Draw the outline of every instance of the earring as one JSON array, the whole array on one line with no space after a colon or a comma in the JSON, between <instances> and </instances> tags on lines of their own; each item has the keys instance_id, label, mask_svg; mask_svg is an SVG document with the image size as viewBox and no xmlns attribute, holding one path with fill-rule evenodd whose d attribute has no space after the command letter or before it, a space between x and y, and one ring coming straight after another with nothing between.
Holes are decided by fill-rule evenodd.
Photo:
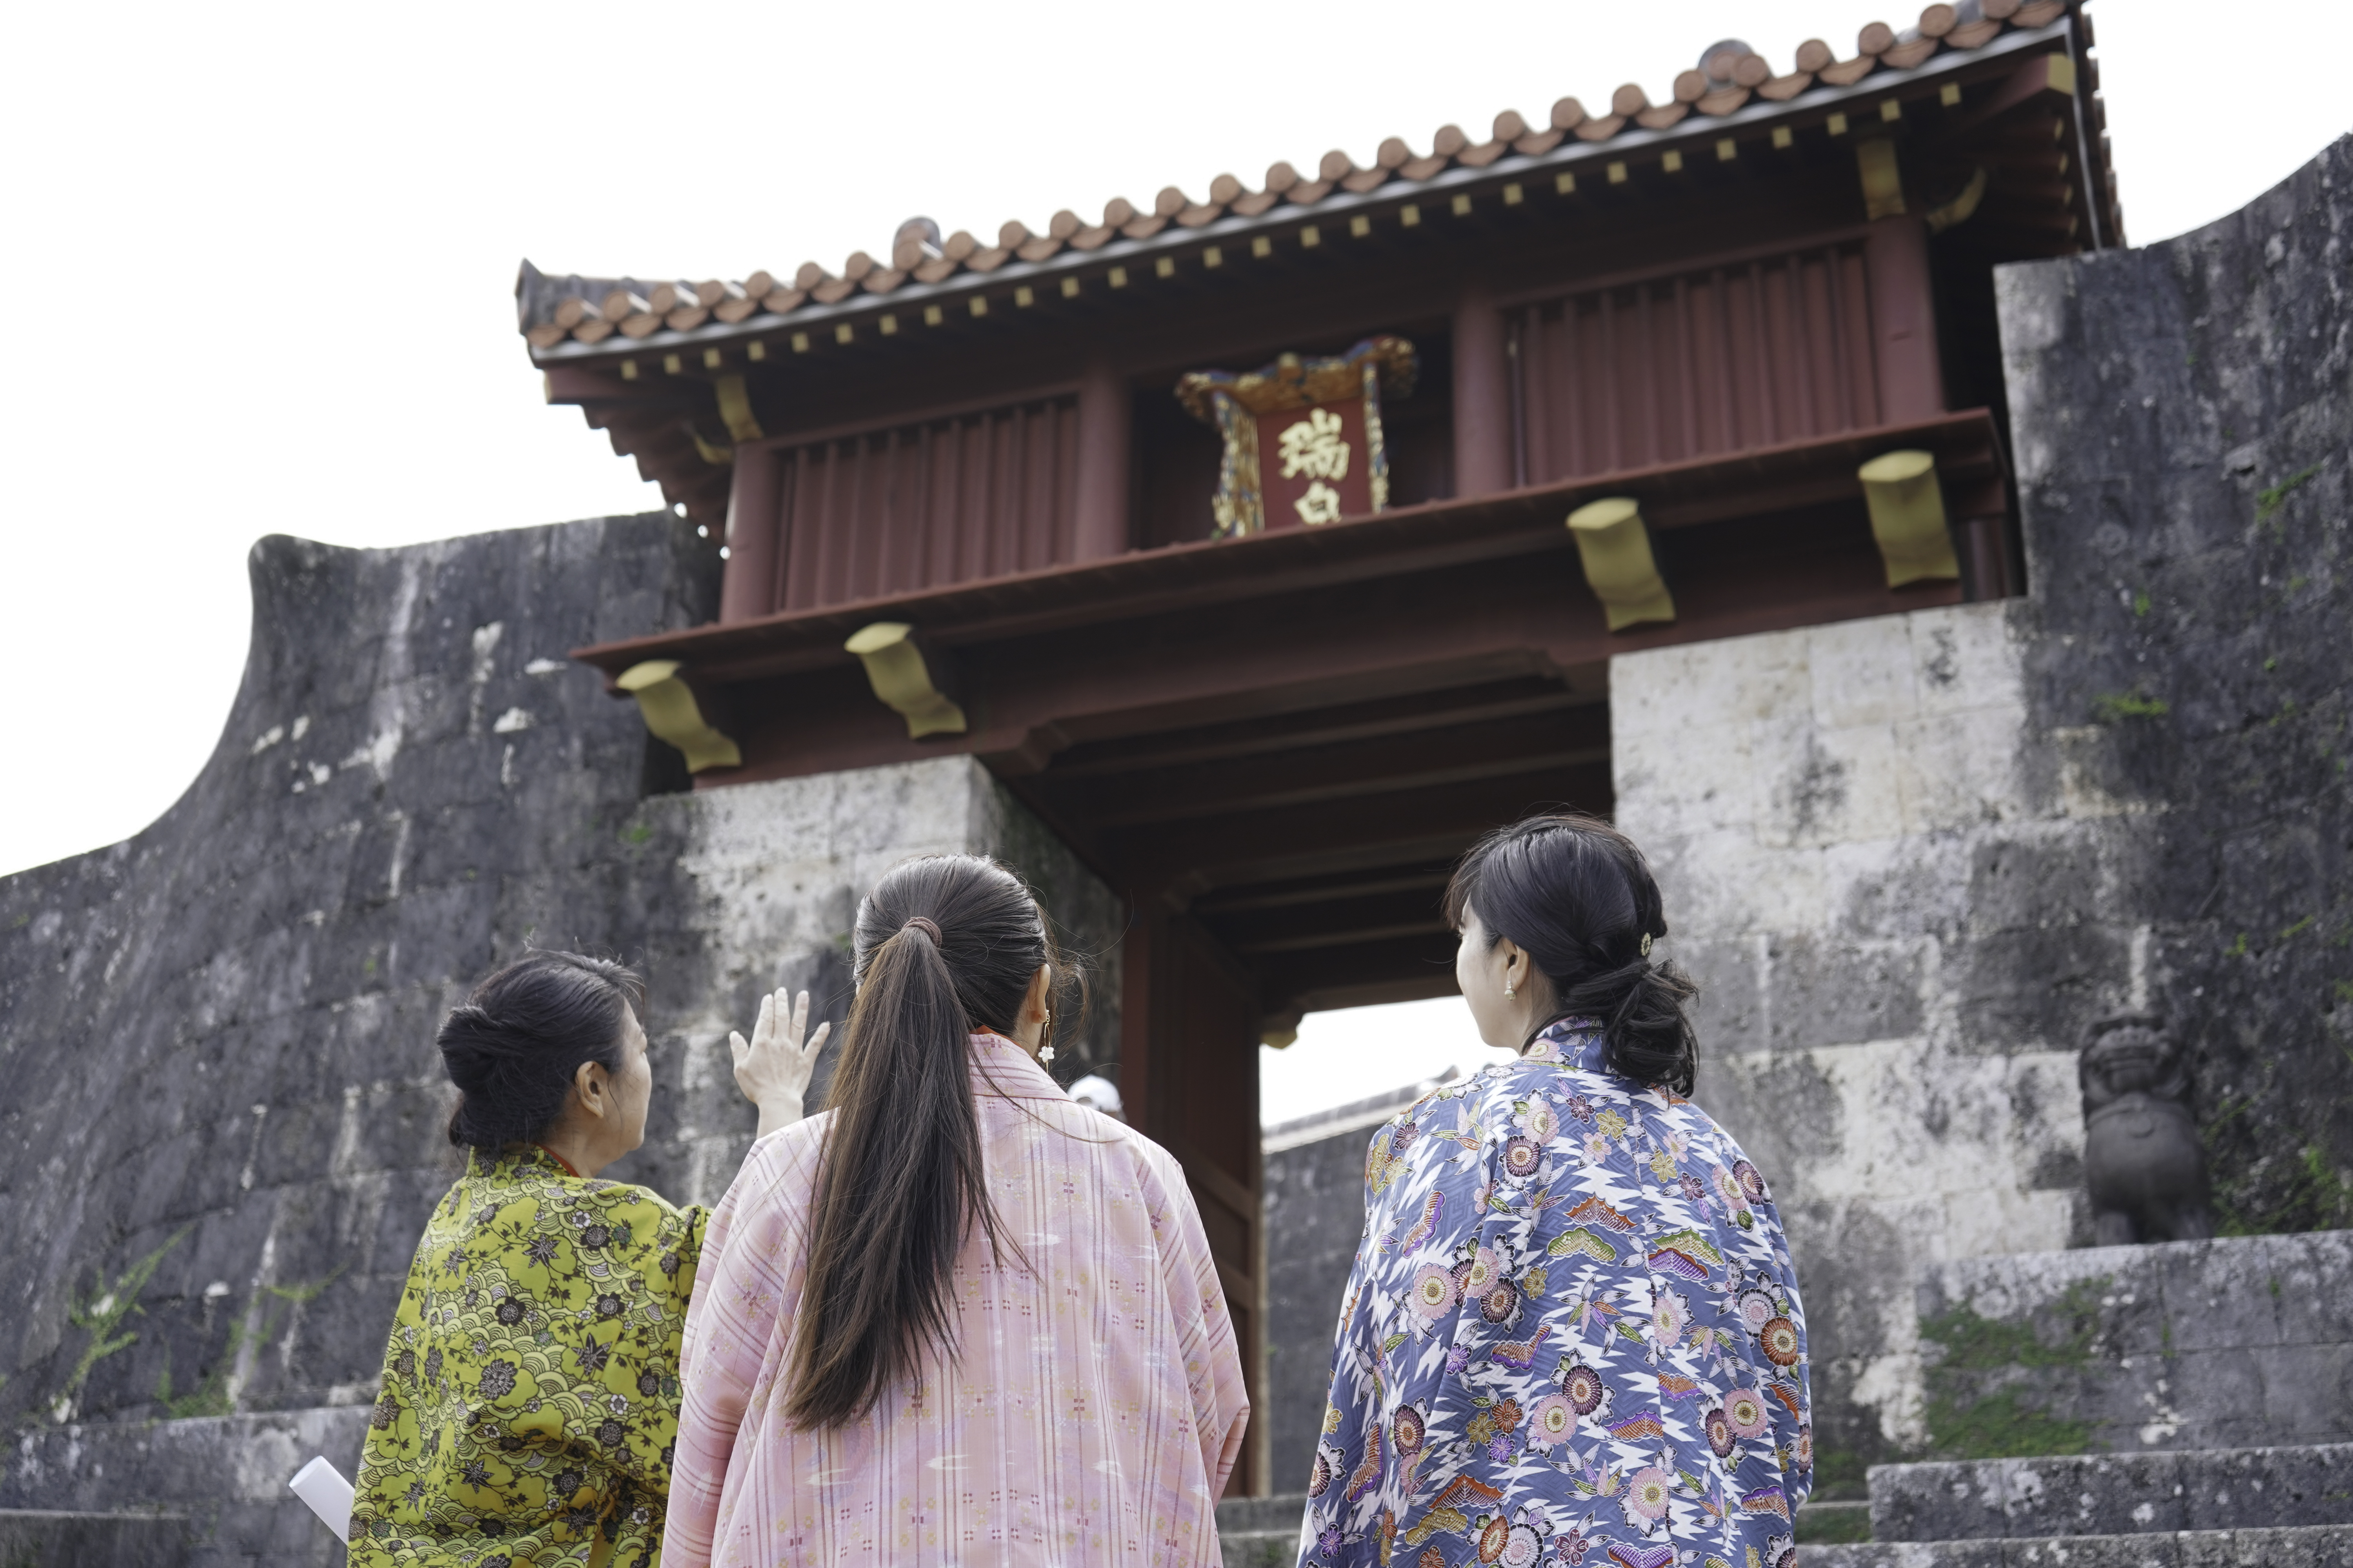
<instances>
[{"instance_id":1,"label":"earring","mask_svg":"<svg viewBox=\"0 0 2353 1568\"><path fill-rule=\"evenodd\" d=\"M1506 984L1504 992L1504 996L1508 999L1513 998L1515 994L1514 986L1511 981L1507 978Z\"/></svg>"},{"instance_id":2,"label":"earring","mask_svg":"<svg viewBox=\"0 0 2353 1568\"><path fill-rule=\"evenodd\" d=\"M1040 1047L1037 1058L1041 1066L1050 1065L1055 1058L1054 1048L1050 1045Z\"/></svg>"}]
</instances>

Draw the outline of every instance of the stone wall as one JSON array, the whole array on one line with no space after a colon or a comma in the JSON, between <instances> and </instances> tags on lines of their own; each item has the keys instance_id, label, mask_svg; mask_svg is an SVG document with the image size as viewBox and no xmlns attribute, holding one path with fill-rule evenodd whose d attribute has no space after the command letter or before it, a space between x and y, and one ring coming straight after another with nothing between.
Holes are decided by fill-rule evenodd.
<instances>
[{"instance_id":1,"label":"stone wall","mask_svg":"<svg viewBox=\"0 0 2353 1568\"><path fill-rule=\"evenodd\" d=\"M0 1350L0 1420L57 1433L58 1443L24 1441L0 1485L0 1506L95 1508L190 1500L111 1495L101 1462L153 1420L185 1422L198 1450L221 1416L358 1405L372 1398L385 1331L427 1209L459 1167L441 1131L452 1100L431 1041L440 1016L479 975L533 943L618 953L646 973L657 1089L646 1147L611 1171L685 1203L716 1200L748 1143L754 1115L733 1089L725 1037L772 984L808 986L833 1017L847 1010L848 932L858 893L904 855L953 848L1003 852L1039 884L1077 952L1102 955L1095 1016L1065 1058L1069 1074L1115 1062L1118 905L968 757L688 794L676 759L568 648L707 620L715 605L716 557L685 525L664 514L497 533L394 551L348 551L273 537L253 552L254 631L245 679L215 757L161 820L125 844L0 879L0 1134L17 1153L0 1163L0 1318L18 1330Z\"/></svg>"},{"instance_id":2,"label":"stone wall","mask_svg":"<svg viewBox=\"0 0 2353 1568\"><path fill-rule=\"evenodd\" d=\"M1922 1379L1912 1287L1926 1266L1974 1255L2042 1251L2086 1243L2073 1052L2093 1018L2126 1006L2163 1012L2192 1051L2226 1224L2265 1231L2346 1223L2353 1154L2353 815L2348 815L2348 687L2353 680L2348 536L2348 226L2353 226L2353 140L2228 220L2153 248L2005 268L1998 279L2030 586L2026 598L1620 657L1611 670L1619 821L1653 855L1677 935L1671 951L1704 983L1701 1100L1743 1140L1780 1192L1812 1320L1821 1439L1833 1469L1920 1441Z\"/></svg>"}]
</instances>

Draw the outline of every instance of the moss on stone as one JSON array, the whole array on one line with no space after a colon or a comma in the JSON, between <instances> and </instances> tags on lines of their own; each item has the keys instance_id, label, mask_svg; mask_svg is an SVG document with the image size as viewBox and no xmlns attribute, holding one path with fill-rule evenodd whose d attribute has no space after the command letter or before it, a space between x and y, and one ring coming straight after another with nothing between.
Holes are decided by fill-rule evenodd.
<instances>
[{"instance_id":1,"label":"moss on stone","mask_svg":"<svg viewBox=\"0 0 2353 1568\"><path fill-rule=\"evenodd\" d=\"M1870 1514L1866 1504L1827 1505L1809 1504L1799 1509L1795 1519L1794 1538L1799 1545L1841 1544L1868 1542L1873 1539Z\"/></svg>"},{"instance_id":2,"label":"moss on stone","mask_svg":"<svg viewBox=\"0 0 2353 1568\"><path fill-rule=\"evenodd\" d=\"M1966 1302L1921 1321L1921 1337L1941 1350L1927 1370L1925 1414L1928 1456L1944 1460L2077 1454L2088 1451L2092 1427L2088 1422L2063 1419L2029 1402L2019 1385L1984 1391L1987 1376L2031 1369L2073 1368L2089 1365L2097 1331L2100 1298L2111 1282L2102 1276L2072 1284L2051 1310L2064 1332L2055 1342L2045 1338L2031 1321L1989 1320Z\"/></svg>"}]
</instances>

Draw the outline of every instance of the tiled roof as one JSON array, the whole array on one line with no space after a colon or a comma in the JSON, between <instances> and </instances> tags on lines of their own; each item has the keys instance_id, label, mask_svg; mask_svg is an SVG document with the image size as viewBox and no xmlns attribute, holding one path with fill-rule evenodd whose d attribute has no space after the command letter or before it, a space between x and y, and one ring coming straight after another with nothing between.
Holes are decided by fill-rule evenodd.
<instances>
[{"instance_id":1,"label":"tiled roof","mask_svg":"<svg viewBox=\"0 0 2353 1568\"><path fill-rule=\"evenodd\" d=\"M1736 40L1718 44L1676 78L1667 100L1654 104L1637 83L1620 87L1598 113L1572 96L1558 100L1540 126L1507 109L1479 142L1453 124L1440 127L1423 153L1398 136L1384 141L1368 168L1335 149L1306 172L1277 162L1256 190L1231 174L1218 175L1199 198L1171 184L1145 210L1115 197L1092 224L1066 208L1037 233L1018 219L1003 224L992 244L962 230L943 238L927 218L903 224L886 256L855 252L835 271L810 260L787 278L759 270L742 279L664 282L546 278L527 267L520 290L523 333L542 360L624 348L658 334L773 324L759 319L834 314L830 310L919 285L940 285L1008 267L1210 226L1229 218L1278 217L1344 196L1428 184L1452 171L1482 171L1511 155L1535 159L1579 144L1655 139L1656 134L1791 102L1820 88L1856 89L1876 75L1914 72L1937 57L1987 50L2006 36L2049 27L2067 12L2069 0L1965 0L1928 5L1903 32L1878 21L1861 28L1852 56L1843 58L1819 38L1801 44L1786 72ZM2104 215L2112 244L2119 217L2112 198ZM2086 61L2086 91L2096 88L2095 68Z\"/></svg>"}]
</instances>

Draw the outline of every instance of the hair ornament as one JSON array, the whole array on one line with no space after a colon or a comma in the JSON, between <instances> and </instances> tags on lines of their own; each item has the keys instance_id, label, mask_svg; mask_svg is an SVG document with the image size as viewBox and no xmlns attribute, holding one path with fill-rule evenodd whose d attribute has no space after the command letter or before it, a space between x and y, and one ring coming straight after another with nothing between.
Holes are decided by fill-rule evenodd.
<instances>
[{"instance_id":1,"label":"hair ornament","mask_svg":"<svg viewBox=\"0 0 2353 1568\"><path fill-rule=\"evenodd\" d=\"M1646 931L1641 934L1639 949L1641 956L1646 959L1650 956L1652 946L1652 935Z\"/></svg>"},{"instance_id":2,"label":"hair ornament","mask_svg":"<svg viewBox=\"0 0 2353 1568\"><path fill-rule=\"evenodd\" d=\"M927 917L917 915L909 918L902 925L902 931L912 929L918 931L924 934L935 947L940 946L943 940L940 928Z\"/></svg>"}]
</instances>

